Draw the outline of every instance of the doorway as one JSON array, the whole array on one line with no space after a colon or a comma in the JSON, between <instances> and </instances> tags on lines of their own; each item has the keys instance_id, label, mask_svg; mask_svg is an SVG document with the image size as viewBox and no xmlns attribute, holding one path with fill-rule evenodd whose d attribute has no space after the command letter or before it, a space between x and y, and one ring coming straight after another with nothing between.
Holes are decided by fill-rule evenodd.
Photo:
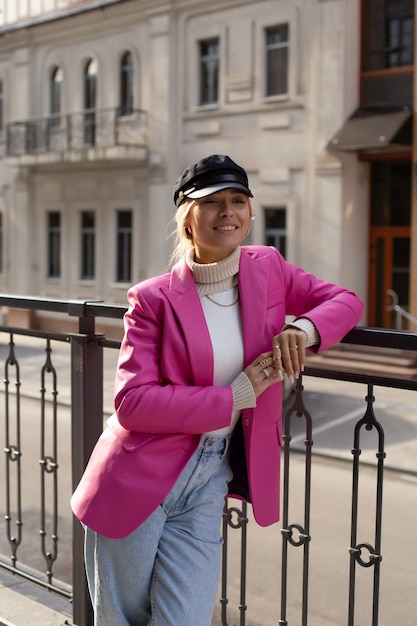
<instances>
[{"instance_id":1,"label":"doorway","mask_svg":"<svg viewBox=\"0 0 417 626\"><path fill-rule=\"evenodd\" d=\"M411 161L409 159L392 161L370 161L370 214L369 267L369 317L368 324L375 327L392 328L396 327L395 313L388 309L393 300L389 292L395 292L400 306L408 310L409 304L410 248L411 188Z\"/></svg>"}]
</instances>

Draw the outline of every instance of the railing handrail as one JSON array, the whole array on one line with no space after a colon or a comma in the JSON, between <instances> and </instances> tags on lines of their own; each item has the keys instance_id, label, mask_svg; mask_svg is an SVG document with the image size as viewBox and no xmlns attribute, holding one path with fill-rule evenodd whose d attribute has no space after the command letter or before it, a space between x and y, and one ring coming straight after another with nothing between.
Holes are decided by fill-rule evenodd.
<instances>
[{"instance_id":1,"label":"railing handrail","mask_svg":"<svg viewBox=\"0 0 417 626\"><path fill-rule=\"evenodd\" d=\"M4 306L23 309L66 313L71 316L85 316L121 319L128 308L124 305L107 303L101 300L71 300L13 294L0 294L0 307ZM417 352L417 332L394 329L386 329L377 327L357 326L342 339L340 343L355 345L361 345L365 344L374 347L391 348Z\"/></svg>"},{"instance_id":2,"label":"railing handrail","mask_svg":"<svg viewBox=\"0 0 417 626\"><path fill-rule=\"evenodd\" d=\"M110 304L100 300L74 300L56 299L44 297L26 296L11 294L0 294L0 308L1 306L30 310L39 310L53 312L65 313L71 316L81 316L100 317L121 319L128 307L124 305Z\"/></svg>"}]
</instances>

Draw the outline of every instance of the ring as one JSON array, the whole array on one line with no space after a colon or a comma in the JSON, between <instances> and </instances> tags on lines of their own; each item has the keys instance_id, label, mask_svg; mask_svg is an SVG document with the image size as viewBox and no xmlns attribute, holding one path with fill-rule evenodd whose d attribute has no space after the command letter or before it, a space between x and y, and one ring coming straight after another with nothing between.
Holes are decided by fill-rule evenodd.
<instances>
[{"instance_id":1,"label":"ring","mask_svg":"<svg viewBox=\"0 0 417 626\"><path fill-rule=\"evenodd\" d=\"M274 345L273 348L279 350L280 350L280 345L278 344L279 345Z\"/></svg>"},{"instance_id":2,"label":"ring","mask_svg":"<svg viewBox=\"0 0 417 626\"><path fill-rule=\"evenodd\" d=\"M264 372L265 378L269 378L270 377L270 373L268 369L269 368L263 368L262 370L263 374Z\"/></svg>"},{"instance_id":3,"label":"ring","mask_svg":"<svg viewBox=\"0 0 417 626\"><path fill-rule=\"evenodd\" d=\"M274 361L282 360L282 358L279 354L279 356L275 356L274 354L273 358L273 362Z\"/></svg>"},{"instance_id":4,"label":"ring","mask_svg":"<svg viewBox=\"0 0 417 626\"><path fill-rule=\"evenodd\" d=\"M271 359L269 358L265 358L260 361L259 364L260 365L264 367L269 367L267 366L271 365Z\"/></svg>"},{"instance_id":5,"label":"ring","mask_svg":"<svg viewBox=\"0 0 417 626\"><path fill-rule=\"evenodd\" d=\"M290 346L289 350L298 350L298 345L296 345L291 347Z\"/></svg>"}]
</instances>

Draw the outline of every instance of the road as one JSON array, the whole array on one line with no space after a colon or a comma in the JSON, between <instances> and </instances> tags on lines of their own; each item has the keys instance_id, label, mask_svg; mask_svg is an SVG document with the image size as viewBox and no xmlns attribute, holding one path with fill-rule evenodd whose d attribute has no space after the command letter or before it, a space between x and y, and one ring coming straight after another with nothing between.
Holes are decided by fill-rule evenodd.
<instances>
[{"instance_id":1,"label":"road","mask_svg":"<svg viewBox=\"0 0 417 626\"><path fill-rule=\"evenodd\" d=\"M338 626L347 623L352 467L353 426L364 413L366 388L352 384L327 382L305 376L305 403L313 418L314 456L313 460L310 561L309 626ZM416 403L413 392L375 389L375 412L385 431L387 453L383 499L384 505L379 626L415 626L415 594L417 571L415 522L417 518L416 459L417 430ZM40 442L39 389L39 371L45 351L33 343L16 351L19 360L22 392L25 397L21 410L22 426L23 541L17 553L21 561L39 569L45 569L40 555L39 518L40 471L38 462ZM259 528L249 514L247 580L247 626L276 626L280 618L281 539L280 524L267 528ZM53 361L57 370L60 405L58 410L59 518L59 557L54 567L56 578L71 583L71 576L68 565L71 561L71 515L68 503L71 491L70 472L69 346L61 344L53 348ZM360 529L358 540L374 544L375 496L375 437L372 431L361 442L363 464L360 475ZM291 548L288 587L287 622L289 626L300 626L301 570L301 548ZM240 532L230 531L230 541L233 548L229 554L229 584L228 625L239 624L239 562ZM372 568L359 568L358 577L355 626L371 626ZM293 454L290 469L292 506L289 521L303 523L302 499L305 469L303 455ZM105 409L111 412L114 369L117 355L114 351L105 361ZM292 445L304 449L303 419L292 417ZM10 554L3 530L0 534L0 553ZM3 515L5 496L2 482L0 508ZM0 345L0 364L8 348ZM212 626L220 625L218 608ZM0 398L0 406L4 406L4 398Z\"/></svg>"}]
</instances>

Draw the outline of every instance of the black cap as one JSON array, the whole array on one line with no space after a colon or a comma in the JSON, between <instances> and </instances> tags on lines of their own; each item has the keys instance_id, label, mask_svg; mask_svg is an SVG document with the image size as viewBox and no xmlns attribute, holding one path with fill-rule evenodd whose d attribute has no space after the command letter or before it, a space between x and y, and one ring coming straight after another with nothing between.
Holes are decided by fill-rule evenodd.
<instances>
[{"instance_id":1,"label":"black cap","mask_svg":"<svg viewBox=\"0 0 417 626\"><path fill-rule=\"evenodd\" d=\"M187 168L176 182L174 186L174 201L177 207L187 198L196 199L201 198L214 193L223 189L231 188L236 189L244 193L250 197L254 197L248 185L248 179L245 170L233 161L230 157L221 155L212 155L204 158L195 164Z\"/></svg>"}]
</instances>

